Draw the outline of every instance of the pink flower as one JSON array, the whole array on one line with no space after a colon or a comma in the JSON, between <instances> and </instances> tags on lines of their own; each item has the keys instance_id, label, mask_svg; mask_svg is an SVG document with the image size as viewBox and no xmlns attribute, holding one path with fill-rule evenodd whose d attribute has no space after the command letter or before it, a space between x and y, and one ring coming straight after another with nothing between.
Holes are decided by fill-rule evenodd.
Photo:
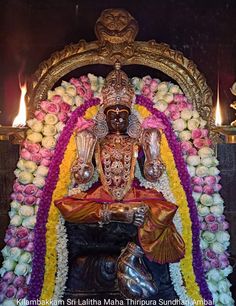
<instances>
[{"instance_id":1,"label":"pink flower","mask_svg":"<svg viewBox=\"0 0 236 306\"><path fill-rule=\"evenodd\" d=\"M192 130L192 137L193 139L200 138L202 135L201 129L197 128L197 129Z\"/></svg>"},{"instance_id":2,"label":"pink flower","mask_svg":"<svg viewBox=\"0 0 236 306\"><path fill-rule=\"evenodd\" d=\"M23 148L20 152L21 159L22 158L26 160L31 160L31 154L27 149Z\"/></svg>"},{"instance_id":3,"label":"pink flower","mask_svg":"<svg viewBox=\"0 0 236 306\"><path fill-rule=\"evenodd\" d=\"M75 129L76 129L77 132L84 130L93 126L95 125L93 124L95 124L93 120L86 120L82 117L78 117Z\"/></svg>"},{"instance_id":4,"label":"pink flower","mask_svg":"<svg viewBox=\"0 0 236 306\"><path fill-rule=\"evenodd\" d=\"M17 192L15 193L19 192L23 192L25 188L25 186L20 184L19 182L15 181L14 185L13 183L13 188L14 192Z\"/></svg>"},{"instance_id":5,"label":"pink flower","mask_svg":"<svg viewBox=\"0 0 236 306\"><path fill-rule=\"evenodd\" d=\"M221 261L227 261L228 260L228 256L225 254L220 254L218 258L220 262Z\"/></svg>"},{"instance_id":6,"label":"pink flower","mask_svg":"<svg viewBox=\"0 0 236 306\"><path fill-rule=\"evenodd\" d=\"M76 87L81 86L81 82L77 79L76 78L72 78L70 81L70 83L74 85Z\"/></svg>"},{"instance_id":7,"label":"pink flower","mask_svg":"<svg viewBox=\"0 0 236 306\"><path fill-rule=\"evenodd\" d=\"M39 153L36 153L32 154L31 160L38 164L40 163L42 159L42 155Z\"/></svg>"},{"instance_id":8,"label":"pink flower","mask_svg":"<svg viewBox=\"0 0 236 306\"><path fill-rule=\"evenodd\" d=\"M20 203L24 202L24 195L21 193L16 193L16 201L18 201Z\"/></svg>"},{"instance_id":9,"label":"pink flower","mask_svg":"<svg viewBox=\"0 0 236 306\"><path fill-rule=\"evenodd\" d=\"M220 230L225 230L229 229L229 223L226 221L222 221L224 222L220 223Z\"/></svg>"},{"instance_id":10,"label":"pink flower","mask_svg":"<svg viewBox=\"0 0 236 306\"><path fill-rule=\"evenodd\" d=\"M170 103L168 106L168 110L171 112L179 112L179 110L176 104L174 103Z\"/></svg>"},{"instance_id":11,"label":"pink flower","mask_svg":"<svg viewBox=\"0 0 236 306\"><path fill-rule=\"evenodd\" d=\"M85 82L84 81L83 86L87 91L88 92L90 92L91 86L89 82Z\"/></svg>"},{"instance_id":12,"label":"pink flower","mask_svg":"<svg viewBox=\"0 0 236 306\"><path fill-rule=\"evenodd\" d=\"M182 101L178 103L178 107L179 111L181 111L187 108L188 108L188 103L184 101Z\"/></svg>"},{"instance_id":13,"label":"pink flower","mask_svg":"<svg viewBox=\"0 0 236 306\"><path fill-rule=\"evenodd\" d=\"M202 137L207 137L208 135L208 130L206 129L201 129Z\"/></svg>"},{"instance_id":14,"label":"pink flower","mask_svg":"<svg viewBox=\"0 0 236 306\"><path fill-rule=\"evenodd\" d=\"M58 117L59 121L63 122L64 124L67 120L67 116L68 117L66 113L62 112L60 112L59 114L58 112Z\"/></svg>"},{"instance_id":15,"label":"pink flower","mask_svg":"<svg viewBox=\"0 0 236 306\"><path fill-rule=\"evenodd\" d=\"M205 146L205 142L204 139L199 138L195 138L197 139L194 139L193 143L196 148L201 148Z\"/></svg>"},{"instance_id":16,"label":"pink flower","mask_svg":"<svg viewBox=\"0 0 236 306\"><path fill-rule=\"evenodd\" d=\"M32 252L34 251L34 246L33 242L29 242L25 248L24 249L25 251Z\"/></svg>"},{"instance_id":17,"label":"pink flower","mask_svg":"<svg viewBox=\"0 0 236 306\"><path fill-rule=\"evenodd\" d=\"M25 186L24 190L24 194L27 195L35 195L37 193L38 189L34 184L29 184Z\"/></svg>"},{"instance_id":18,"label":"pink flower","mask_svg":"<svg viewBox=\"0 0 236 306\"><path fill-rule=\"evenodd\" d=\"M229 266L229 264L230 264L228 259L226 260L224 260L220 261L220 268L223 269Z\"/></svg>"},{"instance_id":19,"label":"pink flower","mask_svg":"<svg viewBox=\"0 0 236 306\"><path fill-rule=\"evenodd\" d=\"M205 184L210 185L208 186L213 186L216 182L216 177L212 176L206 176L204 179Z\"/></svg>"},{"instance_id":20,"label":"pink flower","mask_svg":"<svg viewBox=\"0 0 236 306\"><path fill-rule=\"evenodd\" d=\"M191 155L198 155L198 153L196 149L194 148L192 148L188 150L188 154Z\"/></svg>"},{"instance_id":21,"label":"pink flower","mask_svg":"<svg viewBox=\"0 0 236 306\"><path fill-rule=\"evenodd\" d=\"M206 230L207 228L207 224L204 222L203 222L200 224L201 230Z\"/></svg>"},{"instance_id":22,"label":"pink flower","mask_svg":"<svg viewBox=\"0 0 236 306\"><path fill-rule=\"evenodd\" d=\"M76 90L77 94L83 97L85 96L86 92L85 88L81 87L77 87Z\"/></svg>"},{"instance_id":23,"label":"pink flower","mask_svg":"<svg viewBox=\"0 0 236 306\"><path fill-rule=\"evenodd\" d=\"M5 241L8 246L11 247L15 247L17 244L17 242L15 238L13 237L11 238L6 241Z\"/></svg>"},{"instance_id":24,"label":"pink flower","mask_svg":"<svg viewBox=\"0 0 236 306\"><path fill-rule=\"evenodd\" d=\"M83 76L80 76L79 80L83 83L89 83L89 78L85 75L81 75Z\"/></svg>"},{"instance_id":25,"label":"pink flower","mask_svg":"<svg viewBox=\"0 0 236 306\"><path fill-rule=\"evenodd\" d=\"M174 94L174 101L179 103L180 105L180 102L185 102L186 104L187 105L186 101L187 103L187 98L182 94Z\"/></svg>"},{"instance_id":26,"label":"pink flower","mask_svg":"<svg viewBox=\"0 0 236 306\"><path fill-rule=\"evenodd\" d=\"M203 188L203 192L209 195L213 194L214 193L214 189L210 186L209 185L205 185Z\"/></svg>"},{"instance_id":27,"label":"pink flower","mask_svg":"<svg viewBox=\"0 0 236 306\"><path fill-rule=\"evenodd\" d=\"M210 261L212 269L213 268L219 268L220 266L219 260L216 258L211 260Z\"/></svg>"},{"instance_id":28,"label":"pink flower","mask_svg":"<svg viewBox=\"0 0 236 306\"><path fill-rule=\"evenodd\" d=\"M21 226L22 227L17 228L16 233L16 237L21 239L28 236L29 232L29 230Z\"/></svg>"},{"instance_id":29,"label":"pink flower","mask_svg":"<svg viewBox=\"0 0 236 306\"><path fill-rule=\"evenodd\" d=\"M43 158L47 159L51 159L52 155L53 157L54 152L55 151L51 150L45 148L41 148L40 150L40 154L41 154Z\"/></svg>"},{"instance_id":30,"label":"pink flower","mask_svg":"<svg viewBox=\"0 0 236 306\"><path fill-rule=\"evenodd\" d=\"M32 242L34 241L34 233L35 232L31 231L28 236L29 241Z\"/></svg>"},{"instance_id":31,"label":"pink flower","mask_svg":"<svg viewBox=\"0 0 236 306\"><path fill-rule=\"evenodd\" d=\"M5 295L7 298L12 299L14 298L17 292L17 290L13 285L9 285L11 286L8 286L7 291L6 289Z\"/></svg>"},{"instance_id":32,"label":"pink flower","mask_svg":"<svg viewBox=\"0 0 236 306\"><path fill-rule=\"evenodd\" d=\"M184 152L188 152L188 149L189 151L192 147L192 145L190 141L183 141L181 144L182 149Z\"/></svg>"},{"instance_id":33,"label":"pink flower","mask_svg":"<svg viewBox=\"0 0 236 306\"><path fill-rule=\"evenodd\" d=\"M27 294L28 289L27 288L26 286L24 287L19 288L16 294L16 298L20 300L21 299L25 298Z\"/></svg>"},{"instance_id":34,"label":"pink flower","mask_svg":"<svg viewBox=\"0 0 236 306\"><path fill-rule=\"evenodd\" d=\"M24 146L29 152L33 154L38 153L40 149L40 145L37 143L32 143L26 140L25 142L24 140Z\"/></svg>"},{"instance_id":35,"label":"pink flower","mask_svg":"<svg viewBox=\"0 0 236 306\"><path fill-rule=\"evenodd\" d=\"M38 198L41 198L43 193L43 191L39 189L36 194L37 199Z\"/></svg>"},{"instance_id":36,"label":"pink flower","mask_svg":"<svg viewBox=\"0 0 236 306\"><path fill-rule=\"evenodd\" d=\"M210 249L207 249L205 252L205 254L206 258L212 260L210 259L215 259L217 257L215 252Z\"/></svg>"},{"instance_id":37,"label":"pink flower","mask_svg":"<svg viewBox=\"0 0 236 306\"><path fill-rule=\"evenodd\" d=\"M172 112L170 115L170 118L173 120L179 119L180 117L180 112L178 111L174 111L176 112Z\"/></svg>"},{"instance_id":38,"label":"pink flower","mask_svg":"<svg viewBox=\"0 0 236 306\"><path fill-rule=\"evenodd\" d=\"M64 102L61 102L60 105L61 112L65 112L65 113L70 111L70 107L71 109L70 105Z\"/></svg>"},{"instance_id":39,"label":"pink flower","mask_svg":"<svg viewBox=\"0 0 236 306\"><path fill-rule=\"evenodd\" d=\"M202 189L203 191L202 186L198 185L194 185L193 187L193 191L198 193L202 193Z\"/></svg>"},{"instance_id":40,"label":"pink flower","mask_svg":"<svg viewBox=\"0 0 236 306\"><path fill-rule=\"evenodd\" d=\"M26 281L24 276L16 276L14 280L13 285L18 288L21 287L23 287L24 286Z\"/></svg>"},{"instance_id":41,"label":"pink flower","mask_svg":"<svg viewBox=\"0 0 236 306\"><path fill-rule=\"evenodd\" d=\"M29 242L28 239L21 239L17 244L18 247L22 249L23 249L27 246Z\"/></svg>"},{"instance_id":42,"label":"pink flower","mask_svg":"<svg viewBox=\"0 0 236 306\"><path fill-rule=\"evenodd\" d=\"M15 277L15 276L14 272L10 271L6 272L3 276L2 280L8 284L12 283Z\"/></svg>"},{"instance_id":43,"label":"pink flower","mask_svg":"<svg viewBox=\"0 0 236 306\"><path fill-rule=\"evenodd\" d=\"M200 177L195 176L191 178L192 184L197 185L201 185L201 187L204 183L204 179L201 177Z\"/></svg>"},{"instance_id":44,"label":"pink flower","mask_svg":"<svg viewBox=\"0 0 236 306\"><path fill-rule=\"evenodd\" d=\"M91 89L87 89L86 93L84 97L87 101L88 100L92 98L93 97L93 93Z\"/></svg>"},{"instance_id":45,"label":"pink flower","mask_svg":"<svg viewBox=\"0 0 236 306\"><path fill-rule=\"evenodd\" d=\"M150 88L152 92L155 92L156 91L158 87L158 83L157 80L152 79L150 84Z\"/></svg>"},{"instance_id":46,"label":"pink flower","mask_svg":"<svg viewBox=\"0 0 236 306\"><path fill-rule=\"evenodd\" d=\"M42 122L44 119L46 114L42 111L40 110L36 110L34 114L36 119L37 119L37 120Z\"/></svg>"},{"instance_id":47,"label":"pink flower","mask_svg":"<svg viewBox=\"0 0 236 306\"><path fill-rule=\"evenodd\" d=\"M32 195L29 195L25 197L24 202L26 205L34 205L36 202L36 197Z\"/></svg>"},{"instance_id":48,"label":"pink flower","mask_svg":"<svg viewBox=\"0 0 236 306\"><path fill-rule=\"evenodd\" d=\"M212 223L216 221L216 217L212 214L210 214L205 217L205 221L208 223Z\"/></svg>"},{"instance_id":49,"label":"pink flower","mask_svg":"<svg viewBox=\"0 0 236 306\"><path fill-rule=\"evenodd\" d=\"M208 223L208 230L211 232L215 232L219 230L219 224L216 222L212 222L214 223Z\"/></svg>"},{"instance_id":50,"label":"pink flower","mask_svg":"<svg viewBox=\"0 0 236 306\"><path fill-rule=\"evenodd\" d=\"M51 161L47 159L42 159L40 165L42 165L48 167L49 166Z\"/></svg>"},{"instance_id":51,"label":"pink flower","mask_svg":"<svg viewBox=\"0 0 236 306\"><path fill-rule=\"evenodd\" d=\"M204 271L208 272L211 268L211 265L209 261L208 260L204 260L203 264L204 266Z\"/></svg>"},{"instance_id":52,"label":"pink flower","mask_svg":"<svg viewBox=\"0 0 236 306\"><path fill-rule=\"evenodd\" d=\"M142 89L142 93L145 97L146 96L150 94L150 87L146 85L144 85L144 87Z\"/></svg>"},{"instance_id":53,"label":"pink flower","mask_svg":"<svg viewBox=\"0 0 236 306\"><path fill-rule=\"evenodd\" d=\"M222 185L220 184L215 184L214 186L214 190L215 192L219 192L222 188Z\"/></svg>"},{"instance_id":54,"label":"pink flower","mask_svg":"<svg viewBox=\"0 0 236 306\"><path fill-rule=\"evenodd\" d=\"M5 293L7 288L7 284L8 286L7 282L5 282L1 281L0 284L0 290L1 294L3 291Z\"/></svg>"},{"instance_id":55,"label":"pink flower","mask_svg":"<svg viewBox=\"0 0 236 306\"><path fill-rule=\"evenodd\" d=\"M150 116L143 121L142 126L144 129L153 128L161 129L165 129L167 127L163 124L162 120L153 115L151 116Z\"/></svg>"},{"instance_id":56,"label":"pink flower","mask_svg":"<svg viewBox=\"0 0 236 306\"><path fill-rule=\"evenodd\" d=\"M43 111L45 111L47 113L55 114L59 113L60 109L60 107L57 103L51 102L47 100L43 101L42 101L40 105Z\"/></svg>"},{"instance_id":57,"label":"pink flower","mask_svg":"<svg viewBox=\"0 0 236 306\"><path fill-rule=\"evenodd\" d=\"M51 100L53 103L60 104L60 108L61 107L61 103L64 103L61 96L59 95L54 95Z\"/></svg>"}]
</instances>

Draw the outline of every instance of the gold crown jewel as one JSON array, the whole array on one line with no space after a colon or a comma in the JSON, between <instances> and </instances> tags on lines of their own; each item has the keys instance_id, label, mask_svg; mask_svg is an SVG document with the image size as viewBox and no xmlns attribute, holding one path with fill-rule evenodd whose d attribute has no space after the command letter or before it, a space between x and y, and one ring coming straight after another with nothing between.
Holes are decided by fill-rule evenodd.
<instances>
[{"instance_id":1,"label":"gold crown jewel","mask_svg":"<svg viewBox=\"0 0 236 306\"><path fill-rule=\"evenodd\" d=\"M106 76L105 84L102 90L103 102L103 104L105 108L109 106L118 105L124 105L130 108L131 108L132 101L134 96L134 90L131 83L129 81L128 77L125 72L121 70L121 66L119 62L115 62L115 69L109 73L107 77Z\"/></svg>"}]
</instances>

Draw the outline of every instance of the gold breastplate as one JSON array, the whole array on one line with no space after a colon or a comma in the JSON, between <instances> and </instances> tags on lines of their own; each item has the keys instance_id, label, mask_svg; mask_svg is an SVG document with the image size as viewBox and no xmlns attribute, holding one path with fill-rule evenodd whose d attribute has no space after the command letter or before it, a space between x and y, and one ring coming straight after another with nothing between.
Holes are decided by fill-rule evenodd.
<instances>
[{"instance_id":1,"label":"gold breastplate","mask_svg":"<svg viewBox=\"0 0 236 306\"><path fill-rule=\"evenodd\" d=\"M137 156L138 147L135 140L131 139L129 136L121 135L107 135L98 145L97 149L96 160L102 184L105 188L112 196L115 200L122 200L123 198L130 188L134 177L134 169Z\"/></svg>"}]
</instances>

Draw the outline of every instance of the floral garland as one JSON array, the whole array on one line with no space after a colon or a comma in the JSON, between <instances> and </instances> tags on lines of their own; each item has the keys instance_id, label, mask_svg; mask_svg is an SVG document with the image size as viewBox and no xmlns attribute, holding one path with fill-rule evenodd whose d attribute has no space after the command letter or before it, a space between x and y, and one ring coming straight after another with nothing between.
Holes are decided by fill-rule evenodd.
<instances>
[{"instance_id":1,"label":"floral garland","mask_svg":"<svg viewBox=\"0 0 236 306\"><path fill-rule=\"evenodd\" d=\"M51 202L52 196L54 190L58 179L59 171L59 167L62 161L67 145L72 134L75 126L77 122L77 118L82 116L88 108L92 106L100 103L100 99L94 99L86 102L81 106L76 109L72 114L61 134L57 142L54 157L51 163L49 170L45 187L42 196L37 216L37 220L34 232L35 232L34 247L34 258L32 268L31 281L29 287L28 300L34 300L39 298L42 289L44 276L44 270L46 247L45 241L46 231L46 225Z\"/></svg>"},{"instance_id":2,"label":"floral garland","mask_svg":"<svg viewBox=\"0 0 236 306\"><path fill-rule=\"evenodd\" d=\"M59 219L59 223L57 227L57 247L56 245L57 251L58 265L57 274L55 282L55 287L54 294L52 300L54 301L58 301L63 298L64 292L66 288L65 284L66 284L67 277L68 273L68 263L67 236L66 229L65 224L64 226L65 221L61 216Z\"/></svg>"},{"instance_id":3,"label":"floral garland","mask_svg":"<svg viewBox=\"0 0 236 306\"><path fill-rule=\"evenodd\" d=\"M202 256L200 248L200 240L199 242L200 231L197 212L196 206L193 198L192 197L191 185L188 172L187 173L186 165L183 159L182 154L181 148L172 129L169 121L165 115L156 109L154 109L151 101L147 98L141 96L137 96L136 103L146 107L148 110L158 118L160 118L166 127L164 130L164 132L168 140L168 143L173 153L175 160L176 167L178 170L179 176L188 201L192 223L192 228L193 258L193 266L197 282L199 286L201 294L204 299L208 301L212 301L212 296L208 288L204 275L203 265L201 260Z\"/></svg>"},{"instance_id":4,"label":"floral garland","mask_svg":"<svg viewBox=\"0 0 236 306\"><path fill-rule=\"evenodd\" d=\"M54 201L62 197L67 194L69 185L70 185L71 175L70 171L72 164L76 157L76 145L73 133L68 144L65 152L64 157L60 166L60 171L58 181L55 189L53 193L49 212L48 221L46 226L47 230L46 235L46 252L45 261L44 284L41 294L41 300L50 300L53 295L55 284L55 278L57 270L57 256L56 247L58 242L56 229L59 219L59 213L58 209L54 205Z\"/></svg>"},{"instance_id":5,"label":"floral garland","mask_svg":"<svg viewBox=\"0 0 236 306\"><path fill-rule=\"evenodd\" d=\"M71 115L71 112L93 97L100 97L104 79L90 74L76 79L71 79L70 83L63 81L61 85L48 93L48 100L40 102L40 107L35 113L35 118L28 121L29 130L21 152L21 156L15 172L16 178L13 188L10 216L11 220L5 236L6 245L2 251L4 259L3 265L0 271L2 278L0 282L0 302L4 305L17 305L16 299L21 299L26 296L29 285L33 255L34 229L38 209L41 205L40 200L44 191L49 169L55 150L55 146L60 134ZM209 288L213 296L215 305L234 305L229 288L230 284L226 277L233 271L230 267L226 250L229 244L228 225L223 216L223 201L219 194L220 187L219 180L219 172L216 167L218 163L210 147L210 142L205 128L206 123L193 108L192 104L185 97L178 86L168 82L161 82L148 76L142 79L136 78L131 79L137 95L143 95L154 102L149 102L150 108L155 108L167 116L172 123L173 128L180 141L189 173L192 177L191 182L193 190L192 194L195 200L201 227L200 245L203 253L204 267ZM179 264L170 264L170 272L177 294L185 301L183 293ZM63 275L64 266L59 263L59 253L57 276ZM91 107L88 116L93 117L97 111L97 107ZM60 285L55 285L55 294L60 291ZM181 221L176 217L177 228L181 225ZM146 106L142 110L147 113ZM41 249L42 255L45 250Z\"/></svg>"}]
</instances>

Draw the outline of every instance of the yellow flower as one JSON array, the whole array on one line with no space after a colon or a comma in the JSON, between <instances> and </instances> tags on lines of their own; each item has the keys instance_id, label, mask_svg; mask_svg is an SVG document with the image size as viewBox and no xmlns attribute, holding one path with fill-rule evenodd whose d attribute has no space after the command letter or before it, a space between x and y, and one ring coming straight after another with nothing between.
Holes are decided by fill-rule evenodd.
<instances>
[{"instance_id":1,"label":"yellow flower","mask_svg":"<svg viewBox=\"0 0 236 306\"><path fill-rule=\"evenodd\" d=\"M186 195L181 184L180 180L171 149L169 147L168 142L163 132L161 138L161 147L160 151L161 153L161 157L166 167L166 171L169 178L170 185L173 195L176 199L176 203L179 207L179 211L180 213L183 230L182 231L182 235L185 242L185 257L181 260L180 264L187 292L190 297L195 301L202 300L199 289L197 282L196 284L195 274L193 269L192 246L192 237L191 222Z\"/></svg>"},{"instance_id":2,"label":"yellow flower","mask_svg":"<svg viewBox=\"0 0 236 306\"><path fill-rule=\"evenodd\" d=\"M41 294L41 300L49 300L53 297L55 284L55 280L57 269L57 254L56 250L57 240L57 226L59 219L59 213L54 205L54 201L62 197L67 193L70 182L70 171L72 164L76 157L76 147L75 138L73 134L68 145L62 162L60 166L59 178L55 189L53 193L49 214L47 225L46 240L46 245L45 268L44 281L43 288Z\"/></svg>"},{"instance_id":3,"label":"yellow flower","mask_svg":"<svg viewBox=\"0 0 236 306\"><path fill-rule=\"evenodd\" d=\"M134 105L134 109L139 112L140 116L144 119L150 116L151 114L147 109L147 108L141 105L136 105L138 104Z\"/></svg>"},{"instance_id":4,"label":"yellow flower","mask_svg":"<svg viewBox=\"0 0 236 306\"><path fill-rule=\"evenodd\" d=\"M87 110L84 116L84 119L93 119L97 114L99 107L100 106L97 105L93 106L87 109Z\"/></svg>"}]
</instances>

